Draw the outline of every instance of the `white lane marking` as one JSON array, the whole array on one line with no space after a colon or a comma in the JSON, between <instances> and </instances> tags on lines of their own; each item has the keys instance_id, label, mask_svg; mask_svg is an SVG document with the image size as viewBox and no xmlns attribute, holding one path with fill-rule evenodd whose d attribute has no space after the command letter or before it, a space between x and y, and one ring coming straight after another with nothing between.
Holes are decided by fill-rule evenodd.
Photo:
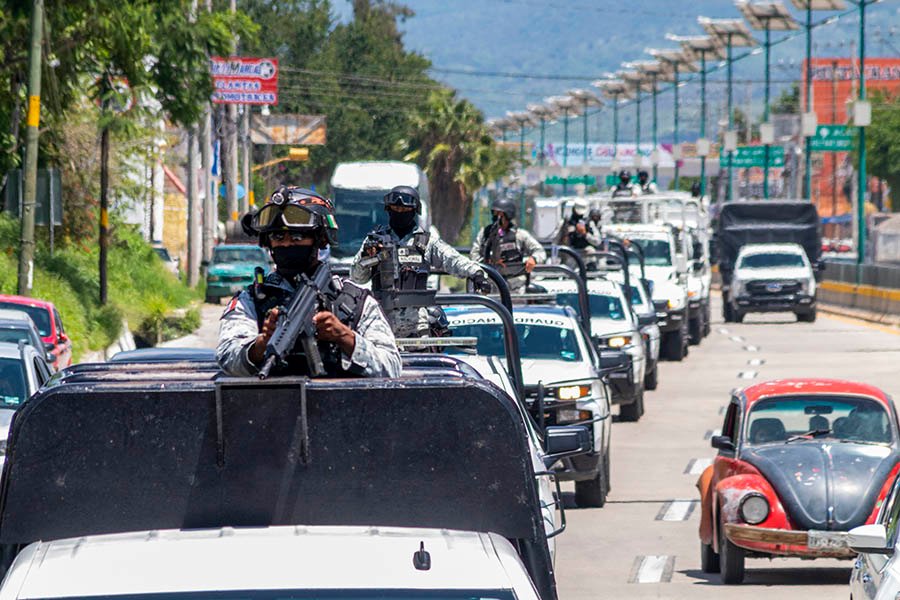
<instances>
[{"instance_id":1,"label":"white lane marking","mask_svg":"<svg viewBox=\"0 0 900 600\"><path fill-rule=\"evenodd\" d=\"M684 474L695 475L700 475L706 468L712 464L712 459L708 458L697 458L690 461L685 469Z\"/></svg>"},{"instance_id":2,"label":"white lane marking","mask_svg":"<svg viewBox=\"0 0 900 600\"><path fill-rule=\"evenodd\" d=\"M759 351L759 347L751 345L746 345L748 346L744 346L744 350L750 352L757 352Z\"/></svg>"},{"instance_id":3,"label":"white lane marking","mask_svg":"<svg viewBox=\"0 0 900 600\"><path fill-rule=\"evenodd\" d=\"M740 336L732 336L730 339L735 342L738 343L740 343L744 341L744 338Z\"/></svg>"},{"instance_id":4,"label":"white lane marking","mask_svg":"<svg viewBox=\"0 0 900 600\"><path fill-rule=\"evenodd\" d=\"M765 364L766 363L765 359L751 359L747 361L748 366L761 366Z\"/></svg>"},{"instance_id":5,"label":"white lane marking","mask_svg":"<svg viewBox=\"0 0 900 600\"><path fill-rule=\"evenodd\" d=\"M727 335L730 333L728 329L726 328L719 328L719 330L718 330L720 334Z\"/></svg>"},{"instance_id":6,"label":"white lane marking","mask_svg":"<svg viewBox=\"0 0 900 600\"><path fill-rule=\"evenodd\" d=\"M671 580L674 564L675 557L666 555L648 555L646 556L638 556L635 560L635 564L629 583L666 583Z\"/></svg>"},{"instance_id":7,"label":"white lane marking","mask_svg":"<svg viewBox=\"0 0 900 600\"><path fill-rule=\"evenodd\" d=\"M721 429L715 429L711 430L708 430L704 436L705 441L706 440L710 440L712 437L721 435Z\"/></svg>"},{"instance_id":8,"label":"white lane marking","mask_svg":"<svg viewBox=\"0 0 900 600\"><path fill-rule=\"evenodd\" d=\"M743 371L738 374L738 378L743 379L754 379L759 374L755 371Z\"/></svg>"},{"instance_id":9,"label":"white lane marking","mask_svg":"<svg viewBox=\"0 0 900 600\"><path fill-rule=\"evenodd\" d=\"M663 521L687 521L693 513L696 501L694 500L675 500L664 503L656 517L656 520Z\"/></svg>"}]
</instances>

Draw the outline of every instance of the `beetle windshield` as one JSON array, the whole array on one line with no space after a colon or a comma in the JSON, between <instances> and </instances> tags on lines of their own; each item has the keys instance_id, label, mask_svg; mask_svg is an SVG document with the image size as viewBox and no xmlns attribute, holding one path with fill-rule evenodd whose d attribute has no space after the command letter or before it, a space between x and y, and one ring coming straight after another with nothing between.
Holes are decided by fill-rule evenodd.
<instances>
[{"instance_id":1,"label":"beetle windshield","mask_svg":"<svg viewBox=\"0 0 900 600\"><path fill-rule=\"evenodd\" d=\"M0 408L11 408L16 409L28 396L23 363L19 359L0 358Z\"/></svg>"},{"instance_id":2,"label":"beetle windshield","mask_svg":"<svg viewBox=\"0 0 900 600\"><path fill-rule=\"evenodd\" d=\"M863 397L814 395L810 396L788 396L768 398L755 402L747 416L746 443L751 444L782 443L799 439L826 439L853 442L888 444L894 439L889 414L878 401Z\"/></svg>"}]
</instances>

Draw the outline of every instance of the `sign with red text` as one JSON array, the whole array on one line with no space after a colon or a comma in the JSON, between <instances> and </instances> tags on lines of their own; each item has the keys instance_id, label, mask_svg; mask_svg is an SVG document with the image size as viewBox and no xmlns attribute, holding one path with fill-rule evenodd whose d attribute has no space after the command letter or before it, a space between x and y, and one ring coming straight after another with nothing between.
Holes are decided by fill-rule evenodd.
<instances>
[{"instance_id":1,"label":"sign with red text","mask_svg":"<svg viewBox=\"0 0 900 600\"><path fill-rule=\"evenodd\" d=\"M228 57L212 57L209 62L214 83L212 98L213 103L226 104L276 105L278 101L278 58Z\"/></svg>"}]
</instances>

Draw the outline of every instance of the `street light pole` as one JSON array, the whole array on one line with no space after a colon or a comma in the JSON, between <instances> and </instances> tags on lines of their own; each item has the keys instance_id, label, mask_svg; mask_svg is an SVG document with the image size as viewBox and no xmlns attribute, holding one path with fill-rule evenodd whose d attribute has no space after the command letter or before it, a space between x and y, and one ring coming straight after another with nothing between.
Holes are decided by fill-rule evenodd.
<instances>
[{"instance_id":1,"label":"street light pole","mask_svg":"<svg viewBox=\"0 0 900 600\"><path fill-rule=\"evenodd\" d=\"M613 159L615 162L618 158L619 126L619 93L613 93L613 129L614 155Z\"/></svg>"},{"instance_id":2,"label":"street light pole","mask_svg":"<svg viewBox=\"0 0 900 600\"><path fill-rule=\"evenodd\" d=\"M765 84L764 117L763 122L768 125L770 116L770 68L771 32L770 20L766 18L765 23ZM764 199L769 199L769 175L770 153L770 144L766 139L764 155L764 174L763 191Z\"/></svg>"},{"instance_id":3,"label":"street light pole","mask_svg":"<svg viewBox=\"0 0 900 600\"><path fill-rule=\"evenodd\" d=\"M812 68L811 64L812 56L812 2L808 1L806 11L806 95L805 110L808 115L812 110L812 93L813 89L812 78ZM811 173L812 169L811 152L811 146L812 136L807 135L805 139L805 164L803 194L804 198L811 198Z\"/></svg>"},{"instance_id":4,"label":"street light pole","mask_svg":"<svg viewBox=\"0 0 900 600\"><path fill-rule=\"evenodd\" d=\"M726 39L727 59L727 100L728 122L728 132L730 133L733 129L734 124L733 105L733 33L729 32ZM727 173L726 202L733 201L733 150L727 149Z\"/></svg>"},{"instance_id":5,"label":"street light pole","mask_svg":"<svg viewBox=\"0 0 900 600\"><path fill-rule=\"evenodd\" d=\"M674 75L674 120L673 145L674 149L679 147L679 62L673 63ZM674 189L679 191L680 173L680 168L679 163L682 157L676 156L674 162Z\"/></svg>"},{"instance_id":6,"label":"street light pole","mask_svg":"<svg viewBox=\"0 0 900 600\"><path fill-rule=\"evenodd\" d=\"M858 266L865 262L866 239L865 204L867 185L866 145L865 126L858 123L859 149L857 216L858 235L857 260ZM864 102L866 98L865 58L865 7L873 0L858 0L860 16L859 39L859 101ZM861 270L857 268L857 275L858 283L861 278Z\"/></svg>"},{"instance_id":7,"label":"street light pole","mask_svg":"<svg viewBox=\"0 0 900 600\"><path fill-rule=\"evenodd\" d=\"M642 99L640 82L636 86L636 118L635 165L636 171L642 167L642 158L640 153L641 131L641 101Z\"/></svg>"},{"instance_id":8,"label":"street light pole","mask_svg":"<svg viewBox=\"0 0 900 600\"><path fill-rule=\"evenodd\" d=\"M583 113L583 168L585 177L587 176L589 167L588 158L588 111L589 99L586 97L582 99L584 115Z\"/></svg>"},{"instance_id":9,"label":"street light pole","mask_svg":"<svg viewBox=\"0 0 900 600\"><path fill-rule=\"evenodd\" d=\"M701 66L700 72L701 76L701 111L700 138L705 140L706 134L707 106L706 99L706 77L707 73L706 64L706 49L699 49ZM702 199L706 194L706 155L704 152L701 156L700 195Z\"/></svg>"},{"instance_id":10,"label":"street light pole","mask_svg":"<svg viewBox=\"0 0 900 600\"><path fill-rule=\"evenodd\" d=\"M568 107L564 105L563 110L564 138L563 159L563 196L567 195L567 181L568 177L567 168L568 144L568 127L569 123L568 114Z\"/></svg>"},{"instance_id":11,"label":"street light pole","mask_svg":"<svg viewBox=\"0 0 900 600\"><path fill-rule=\"evenodd\" d=\"M658 75L654 72L652 75L652 84L653 88L652 93L653 104L652 109L653 146L651 157L652 165L652 180L655 184L657 180L658 174L658 160L655 158L658 154L658 132L657 109L657 98L658 90L657 85Z\"/></svg>"}]
</instances>

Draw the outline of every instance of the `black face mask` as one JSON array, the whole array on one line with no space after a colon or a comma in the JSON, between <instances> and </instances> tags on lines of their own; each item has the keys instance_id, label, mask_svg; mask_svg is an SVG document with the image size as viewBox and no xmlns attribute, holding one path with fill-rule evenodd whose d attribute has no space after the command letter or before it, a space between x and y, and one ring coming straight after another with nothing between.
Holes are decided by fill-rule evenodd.
<instances>
[{"instance_id":1,"label":"black face mask","mask_svg":"<svg viewBox=\"0 0 900 600\"><path fill-rule=\"evenodd\" d=\"M401 237L402 237L409 233L415 227L417 214L414 211L404 212L389 211L389 224L391 229Z\"/></svg>"},{"instance_id":2,"label":"black face mask","mask_svg":"<svg viewBox=\"0 0 900 600\"><path fill-rule=\"evenodd\" d=\"M282 246L270 248L278 273L291 279L301 273L307 272L313 264L313 258L318 258L318 249L314 245L302 246L293 245L295 246Z\"/></svg>"},{"instance_id":3,"label":"black face mask","mask_svg":"<svg viewBox=\"0 0 900 600\"><path fill-rule=\"evenodd\" d=\"M499 213L493 213L492 216L492 223L496 223L499 219L500 217Z\"/></svg>"}]
</instances>

